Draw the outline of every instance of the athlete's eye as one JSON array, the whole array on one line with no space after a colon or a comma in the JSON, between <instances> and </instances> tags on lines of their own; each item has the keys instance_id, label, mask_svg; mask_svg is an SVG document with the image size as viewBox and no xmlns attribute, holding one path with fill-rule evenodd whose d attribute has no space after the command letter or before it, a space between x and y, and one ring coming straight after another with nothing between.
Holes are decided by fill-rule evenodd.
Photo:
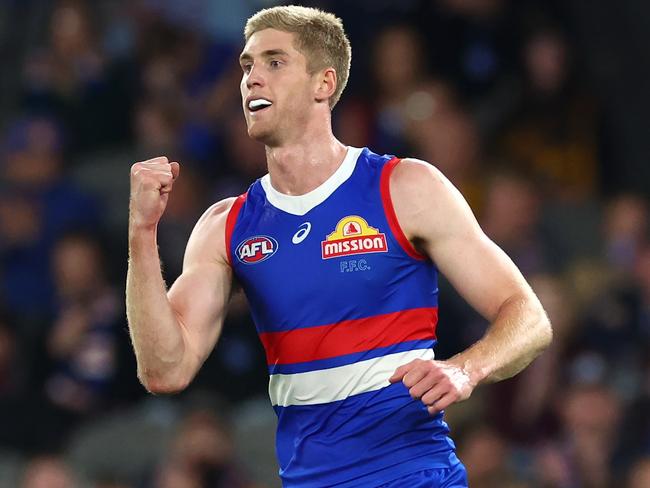
<instances>
[{"instance_id":1,"label":"athlete's eye","mask_svg":"<svg viewBox=\"0 0 650 488\"><path fill-rule=\"evenodd\" d=\"M242 64L242 69L244 73L248 73L251 71L252 67L252 63L244 63L246 64Z\"/></svg>"},{"instance_id":2,"label":"athlete's eye","mask_svg":"<svg viewBox=\"0 0 650 488\"><path fill-rule=\"evenodd\" d=\"M271 68L272 68L276 69L280 67L281 63L279 60L271 60L270 64Z\"/></svg>"}]
</instances>

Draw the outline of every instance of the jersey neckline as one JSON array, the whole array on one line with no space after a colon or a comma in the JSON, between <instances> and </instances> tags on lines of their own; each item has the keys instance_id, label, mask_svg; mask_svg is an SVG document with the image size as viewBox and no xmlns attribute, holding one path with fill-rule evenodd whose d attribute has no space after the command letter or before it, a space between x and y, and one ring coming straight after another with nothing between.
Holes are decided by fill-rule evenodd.
<instances>
[{"instance_id":1,"label":"jersey neckline","mask_svg":"<svg viewBox=\"0 0 650 488\"><path fill-rule=\"evenodd\" d=\"M347 152L342 163L331 176L315 189L303 195L287 195L276 190L271 184L270 177L268 173L261 178L260 182L263 189L270 204L279 209L291 214L302 216L323 202L351 176L356 166L356 163L363 149L349 146Z\"/></svg>"}]
</instances>

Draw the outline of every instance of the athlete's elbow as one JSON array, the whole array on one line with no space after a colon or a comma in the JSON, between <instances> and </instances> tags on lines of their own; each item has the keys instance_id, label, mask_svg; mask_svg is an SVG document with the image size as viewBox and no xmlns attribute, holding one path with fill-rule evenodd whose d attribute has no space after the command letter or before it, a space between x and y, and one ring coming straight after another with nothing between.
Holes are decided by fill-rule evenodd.
<instances>
[{"instance_id":1,"label":"athlete's elbow","mask_svg":"<svg viewBox=\"0 0 650 488\"><path fill-rule=\"evenodd\" d=\"M547 318L545 323L544 334L544 349L548 348L551 344L553 339L553 332L552 325L549 319Z\"/></svg>"},{"instance_id":2,"label":"athlete's elbow","mask_svg":"<svg viewBox=\"0 0 650 488\"><path fill-rule=\"evenodd\" d=\"M180 375L167 374L163 375L153 374L150 372L138 371L138 378L143 387L150 393L156 395L169 395L179 393L187 388L190 382L190 378L186 378Z\"/></svg>"},{"instance_id":3,"label":"athlete's elbow","mask_svg":"<svg viewBox=\"0 0 650 488\"><path fill-rule=\"evenodd\" d=\"M536 328L536 340L539 355L551 345L553 338L553 332L552 325L548 316L540 305L539 315Z\"/></svg>"}]
</instances>

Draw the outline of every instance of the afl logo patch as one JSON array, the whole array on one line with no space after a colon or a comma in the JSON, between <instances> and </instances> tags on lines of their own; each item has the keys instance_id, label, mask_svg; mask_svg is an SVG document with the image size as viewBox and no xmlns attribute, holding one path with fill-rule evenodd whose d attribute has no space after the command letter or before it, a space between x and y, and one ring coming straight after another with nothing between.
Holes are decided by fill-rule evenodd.
<instances>
[{"instance_id":1,"label":"afl logo patch","mask_svg":"<svg viewBox=\"0 0 650 488\"><path fill-rule=\"evenodd\" d=\"M255 264L266 260L274 255L278 248L278 244L276 240L271 237L265 236L256 236L247 239L238 245L235 252L238 260L245 264Z\"/></svg>"}]
</instances>

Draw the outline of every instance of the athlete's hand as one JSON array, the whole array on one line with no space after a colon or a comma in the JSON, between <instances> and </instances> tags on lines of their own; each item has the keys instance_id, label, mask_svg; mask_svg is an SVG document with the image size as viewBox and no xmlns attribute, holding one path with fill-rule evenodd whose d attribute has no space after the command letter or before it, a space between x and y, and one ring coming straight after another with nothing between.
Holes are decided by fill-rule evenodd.
<instances>
[{"instance_id":1,"label":"athlete's hand","mask_svg":"<svg viewBox=\"0 0 650 488\"><path fill-rule=\"evenodd\" d=\"M180 168L177 162L169 162L167 157L159 157L133 164L131 168L130 185L130 218L132 225L139 227L152 228L157 225L167 205L169 194L172 190L173 183L179 174Z\"/></svg>"},{"instance_id":2,"label":"athlete's hand","mask_svg":"<svg viewBox=\"0 0 650 488\"><path fill-rule=\"evenodd\" d=\"M471 383L469 375L460 367L448 361L439 361L416 359L397 368L389 380L391 384L400 381L409 389L410 395L415 399L423 402L431 415L435 415L452 404L469 398L475 386Z\"/></svg>"}]
</instances>

